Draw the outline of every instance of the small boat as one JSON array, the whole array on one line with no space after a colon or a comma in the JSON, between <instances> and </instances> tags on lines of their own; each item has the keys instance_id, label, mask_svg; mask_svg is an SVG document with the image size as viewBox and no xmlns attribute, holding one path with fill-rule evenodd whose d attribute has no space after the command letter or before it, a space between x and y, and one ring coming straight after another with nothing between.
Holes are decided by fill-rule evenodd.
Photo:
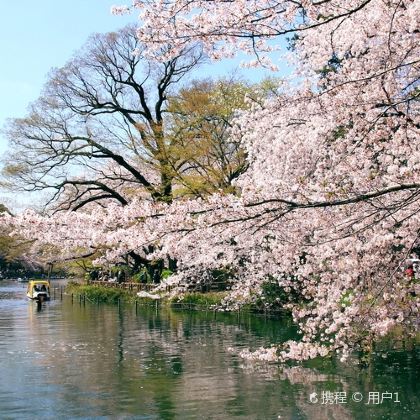
<instances>
[{"instance_id":1,"label":"small boat","mask_svg":"<svg viewBox=\"0 0 420 420\"><path fill-rule=\"evenodd\" d=\"M41 301L45 301L50 300L50 286L49 281L45 280L32 280L28 282L27 293L27 297L34 300Z\"/></svg>"}]
</instances>

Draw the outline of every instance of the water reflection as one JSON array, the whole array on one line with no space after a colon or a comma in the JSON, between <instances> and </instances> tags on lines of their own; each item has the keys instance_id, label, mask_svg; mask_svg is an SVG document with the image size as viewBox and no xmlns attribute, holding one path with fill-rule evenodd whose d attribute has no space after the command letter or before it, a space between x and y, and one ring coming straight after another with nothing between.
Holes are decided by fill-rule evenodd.
<instances>
[{"instance_id":1,"label":"water reflection","mask_svg":"<svg viewBox=\"0 0 420 420\"><path fill-rule=\"evenodd\" d=\"M0 382L0 412L10 418L83 418L212 419L277 419L346 419L416 417L419 366L417 349L396 352L386 359L376 355L370 369L363 369L353 361L345 366L335 360L314 361L304 366L282 366L263 364L250 364L236 356L240 350L286 340L296 333L289 322L234 314L190 313L144 307L122 307L73 302L68 298L44 303L41 307L24 300L19 286L0 284L0 374L9 380ZM371 407L350 400L352 392L387 391L400 392L401 404L387 403ZM324 391L346 392L349 397L347 404L314 404L309 401L309 394L316 393L320 398ZM34 412L34 404L42 407L42 413Z\"/></svg>"}]
</instances>

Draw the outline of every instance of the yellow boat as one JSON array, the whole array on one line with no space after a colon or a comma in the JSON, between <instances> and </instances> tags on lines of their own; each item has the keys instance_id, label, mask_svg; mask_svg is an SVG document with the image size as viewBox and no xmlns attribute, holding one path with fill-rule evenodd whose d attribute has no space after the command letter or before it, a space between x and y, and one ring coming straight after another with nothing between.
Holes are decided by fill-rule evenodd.
<instances>
[{"instance_id":1,"label":"yellow boat","mask_svg":"<svg viewBox=\"0 0 420 420\"><path fill-rule=\"evenodd\" d=\"M50 299L50 285L49 281L45 280L30 280L28 284L27 291L27 297L30 299L41 301L46 301Z\"/></svg>"}]
</instances>

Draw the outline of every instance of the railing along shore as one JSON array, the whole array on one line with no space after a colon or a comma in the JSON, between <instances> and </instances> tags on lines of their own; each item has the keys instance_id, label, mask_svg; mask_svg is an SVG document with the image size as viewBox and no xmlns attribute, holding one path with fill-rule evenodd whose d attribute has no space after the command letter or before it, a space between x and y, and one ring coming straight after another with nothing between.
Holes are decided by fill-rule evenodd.
<instances>
[{"instance_id":1,"label":"railing along shore","mask_svg":"<svg viewBox=\"0 0 420 420\"><path fill-rule=\"evenodd\" d=\"M158 285L156 284L147 283L129 282L125 282L117 283L119 282L101 281L89 281L89 285L92 285L105 287L122 289L131 291L135 292L144 291L150 292ZM170 292L171 287L167 286L165 290Z\"/></svg>"},{"instance_id":2,"label":"railing along shore","mask_svg":"<svg viewBox=\"0 0 420 420\"><path fill-rule=\"evenodd\" d=\"M112 288L116 288L123 289L135 292L143 291L150 292L159 285L157 284L149 283L127 282L126 281L120 283L112 281L102 281L97 280L93 281L89 281L89 285L94 285ZM221 291L226 290L226 282L212 282L214 283L198 286L194 286L194 288L189 291L195 292L193 291L200 292ZM169 285L165 285L164 291L169 292L174 288Z\"/></svg>"}]
</instances>

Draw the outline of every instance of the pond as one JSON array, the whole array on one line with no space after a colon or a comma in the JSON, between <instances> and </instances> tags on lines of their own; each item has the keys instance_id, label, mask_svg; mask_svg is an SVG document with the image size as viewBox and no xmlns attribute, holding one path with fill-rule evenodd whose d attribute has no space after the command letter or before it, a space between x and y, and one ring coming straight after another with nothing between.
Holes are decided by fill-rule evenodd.
<instances>
[{"instance_id":1,"label":"pond","mask_svg":"<svg viewBox=\"0 0 420 420\"><path fill-rule=\"evenodd\" d=\"M376 419L419 419L420 351L412 344L400 343L399 349L387 354L375 354L369 367L360 366L355 358L344 364L336 360L313 361L298 367L247 363L236 354L241 350L283 341L294 335L290 321L246 314L176 311L152 306L136 308L132 305L100 305L88 302L84 304L59 294L40 308L34 303L25 299L25 286L13 281L0 281L0 418L15 419L117 418L122 419Z\"/></svg>"}]
</instances>

